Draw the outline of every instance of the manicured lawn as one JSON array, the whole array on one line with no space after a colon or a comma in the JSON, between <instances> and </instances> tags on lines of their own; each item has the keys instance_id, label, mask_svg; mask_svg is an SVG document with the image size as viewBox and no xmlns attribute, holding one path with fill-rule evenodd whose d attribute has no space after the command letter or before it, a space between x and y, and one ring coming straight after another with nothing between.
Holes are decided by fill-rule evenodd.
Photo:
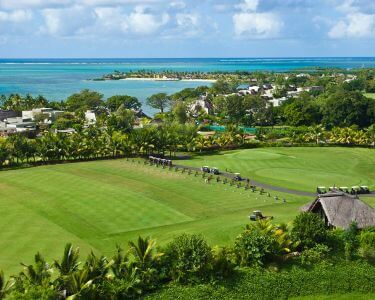
<instances>
[{"instance_id":1,"label":"manicured lawn","mask_svg":"<svg viewBox=\"0 0 375 300\"><path fill-rule=\"evenodd\" d=\"M222 170L228 169L233 172L240 172L242 176L248 177L258 181L278 186L299 190L314 192L317 186L345 186L350 187L356 185L366 185L375 190L375 150L371 149L357 148L331 147L295 147L291 148L283 147L279 148L265 148L242 150L229 151L214 155L207 155L195 156L192 160L181 161L181 164L191 165L199 167L205 165L213 167L217 167Z\"/></svg>"},{"instance_id":2,"label":"manicured lawn","mask_svg":"<svg viewBox=\"0 0 375 300\"><path fill-rule=\"evenodd\" d=\"M202 178L122 160L103 161L45 166L0 172L0 267L8 275L21 270L20 262L30 263L35 253L39 251L50 261L54 258L60 258L65 243L70 242L79 247L84 258L90 250L107 255L113 255L116 243L126 247L128 241L136 238L140 235L156 238L159 245L184 232L202 233L211 244L226 244L232 241L248 221L248 214L255 209L260 209L267 215L273 215L276 222L289 222L298 212L298 208L311 198L277 194L288 199L285 204L268 197L219 183L205 184Z\"/></svg>"},{"instance_id":3,"label":"manicured lawn","mask_svg":"<svg viewBox=\"0 0 375 300\"><path fill-rule=\"evenodd\" d=\"M375 99L375 93L365 93L364 95L369 98Z\"/></svg>"}]
</instances>

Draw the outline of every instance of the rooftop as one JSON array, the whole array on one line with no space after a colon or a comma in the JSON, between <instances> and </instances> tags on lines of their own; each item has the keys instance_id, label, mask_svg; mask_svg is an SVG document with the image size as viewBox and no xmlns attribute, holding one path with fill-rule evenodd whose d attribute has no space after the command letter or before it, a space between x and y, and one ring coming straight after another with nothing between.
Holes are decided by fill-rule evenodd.
<instances>
[{"instance_id":1,"label":"rooftop","mask_svg":"<svg viewBox=\"0 0 375 300\"><path fill-rule=\"evenodd\" d=\"M303 211L315 212L318 207L321 206L328 220L328 223L333 226L343 228L348 228L351 222L356 221L359 228L362 228L370 226L375 226L375 209L371 207L359 199L354 196L342 192L335 191L320 195L312 202L305 205L300 209Z\"/></svg>"}]
</instances>

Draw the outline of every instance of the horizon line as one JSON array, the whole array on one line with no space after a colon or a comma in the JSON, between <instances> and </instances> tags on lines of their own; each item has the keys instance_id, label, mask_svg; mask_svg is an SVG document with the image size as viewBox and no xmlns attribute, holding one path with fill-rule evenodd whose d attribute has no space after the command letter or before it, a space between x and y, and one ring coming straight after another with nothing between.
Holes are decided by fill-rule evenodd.
<instances>
[{"instance_id":1,"label":"horizon line","mask_svg":"<svg viewBox=\"0 0 375 300\"><path fill-rule=\"evenodd\" d=\"M285 59L314 58L375 58L375 56L227 56L229 57L221 56L205 56L203 57L1 57L0 60L21 59Z\"/></svg>"}]
</instances>

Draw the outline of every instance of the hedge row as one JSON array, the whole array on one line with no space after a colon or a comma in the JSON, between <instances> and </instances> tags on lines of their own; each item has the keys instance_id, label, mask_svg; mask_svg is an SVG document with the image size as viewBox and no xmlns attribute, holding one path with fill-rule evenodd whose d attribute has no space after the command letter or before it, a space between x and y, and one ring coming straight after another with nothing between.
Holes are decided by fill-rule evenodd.
<instances>
[{"instance_id":1,"label":"hedge row","mask_svg":"<svg viewBox=\"0 0 375 300\"><path fill-rule=\"evenodd\" d=\"M213 284L204 284L193 286L182 286L172 285L146 298L147 299L234 299L287 299L291 297L315 295L323 295L337 294L354 293L368 294L375 293L375 266L369 264L364 262L347 262L336 265L321 264L310 270L295 267L287 271L278 272L249 269L241 270L237 278L233 278L230 282L220 282Z\"/></svg>"}]
</instances>

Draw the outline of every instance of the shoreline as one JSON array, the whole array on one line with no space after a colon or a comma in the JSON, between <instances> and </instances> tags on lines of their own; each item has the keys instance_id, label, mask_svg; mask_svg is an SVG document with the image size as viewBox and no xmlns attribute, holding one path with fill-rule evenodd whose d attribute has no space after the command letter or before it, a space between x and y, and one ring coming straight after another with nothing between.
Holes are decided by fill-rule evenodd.
<instances>
[{"instance_id":1,"label":"shoreline","mask_svg":"<svg viewBox=\"0 0 375 300\"><path fill-rule=\"evenodd\" d=\"M197 82L213 82L211 83L218 81L215 79L178 79L170 78L172 79L154 78L150 78L144 77L146 78L126 78L120 79L118 80L136 81L170 81L168 82L174 81L178 82L178 81Z\"/></svg>"}]
</instances>

